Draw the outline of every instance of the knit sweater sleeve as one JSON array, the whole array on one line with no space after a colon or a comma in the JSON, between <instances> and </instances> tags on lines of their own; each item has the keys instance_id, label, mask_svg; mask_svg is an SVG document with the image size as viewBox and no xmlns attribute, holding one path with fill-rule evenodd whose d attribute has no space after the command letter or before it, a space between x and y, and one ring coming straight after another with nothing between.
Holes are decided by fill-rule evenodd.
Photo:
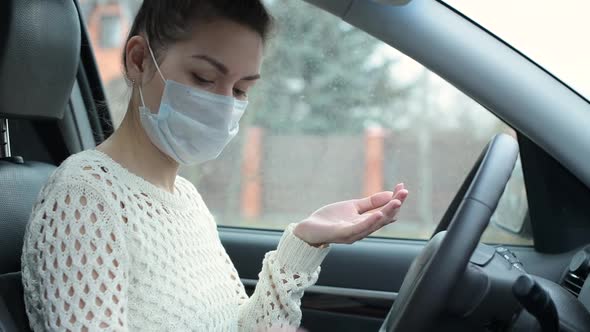
<instances>
[{"instance_id":1,"label":"knit sweater sleeve","mask_svg":"<svg viewBox=\"0 0 590 332\"><path fill-rule=\"evenodd\" d=\"M250 298L246 297L243 285L239 282L238 291L240 300L239 319L240 331L259 331L271 326L281 327L292 326L299 326L301 319L301 312L300 305L304 290L314 284L318 279L321 263L328 252L330 248L314 248L294 235L293 230L296 224L290 224L285 231L279 243L277 250L269 252L265 255L258 281L254 292Z\"/></svg>"},{"instance_id":2,"label":"knit sweater sleeve","mask_svg":"<svg viewBox=\"0 0 590 332\"><path fill-rule=\"evenodd\" d=\"M107 330L127 331L126 315L128 275L128 257L124 233L122 229L123 222L100 192L84 182L56 183L41 197L33 212L25 240L25 248L23 252L23 281L28 315L43 326L33 326L34 330L86 331ZM38 307L28 305L31 303L41 303Z\"/></svg>"}]
</instances>

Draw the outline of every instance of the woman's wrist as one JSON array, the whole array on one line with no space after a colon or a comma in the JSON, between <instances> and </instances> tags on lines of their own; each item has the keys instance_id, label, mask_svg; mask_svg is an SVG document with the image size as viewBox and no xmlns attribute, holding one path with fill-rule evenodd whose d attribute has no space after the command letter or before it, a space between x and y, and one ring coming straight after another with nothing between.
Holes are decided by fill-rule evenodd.
<instances>
[{"instance_id":1,"label":"woman's wrist","mask_svg":"<svg viewBox=\"0 0 590 332\"><path fill-rule=\"evenodd\" d=\"M294 227L292 232L294 236L295 236L305 242L309 245L313 247L322 249L328 247L329 243L315 243L307 239L306 238L301 231L301 227L298 227L302 224L300 223Z\"/></svg>"},{"instance_id":2,"label":"woman's wrist","mask_svg":"<svg viewBox=\"0 0 590 332\"><path fill-rule=\"evenodd\" d=\"M293 223L286 228L277 247L275 259L287 270L305 273L311 273L317 270L324 258L328 253L329 247L324 249L313 246L295 234L294 230L298 223Z\"/></svg>"}]
</instances>

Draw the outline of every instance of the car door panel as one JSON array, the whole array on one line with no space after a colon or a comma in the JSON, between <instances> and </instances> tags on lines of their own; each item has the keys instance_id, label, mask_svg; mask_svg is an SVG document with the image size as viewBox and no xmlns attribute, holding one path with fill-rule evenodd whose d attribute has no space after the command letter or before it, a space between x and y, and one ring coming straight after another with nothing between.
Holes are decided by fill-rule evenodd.
<instances>
[{"instance_id":1,"label":"car door panel","mask_svg":"<svg viewBox=\"0 0 590 332\"><path fill-rule=\"evenodd\" d=\"M409 267L414 258L418 255L425 243L423 241L370 238L350 245L340 244L332 244L330 252L323 263L318 285L336 287L387 292L394 292L398 290ZM281 233L276 231L265 231L230 228L220 228L219 232L222 242L240 274L241 278L248 279L256 279L261 267L262 259L265 253L276 249Z\"/></svg>"},{"instance_id":2,"label":"car door panel","mask_svg":"<svg viewBox=\"0 0 590 332\"><path fill-rule=\"evenodd\" d=\"M323 263L318 283L307 290L302 300L303 326L310 330L343 331L373 331L377 330L396 297L410 264L423 248L425 241L377 238L369 238L350 245L333 244L330 252ZM249 294L253 292L264 254L276 248L282 232L273 231L220 227L219 231L222 242L238 271ZM573 253L555 255L539 253L533 247L521 246L504 246L514 252L521 261L528 272L558 282Z\"/></svg>"},{"instance_id":3,"label":"car door panel","mask_svg":"<svg viewBox=\"0 0 590 332\"><path fill-rule=\"evenodd\" d=\"M351 245L332 245L330 253L324 261L318 282L307 290L301 304L303 315L302 326L312 331L368 331L377 330L393 302L407 270L424 245L424 241L401 240L370 238ZM264 254L276 248L281 236L281 232L220 227L219 231L222 242L233 262L249 294L253 292Z\"/></svg>"}]
</instances>

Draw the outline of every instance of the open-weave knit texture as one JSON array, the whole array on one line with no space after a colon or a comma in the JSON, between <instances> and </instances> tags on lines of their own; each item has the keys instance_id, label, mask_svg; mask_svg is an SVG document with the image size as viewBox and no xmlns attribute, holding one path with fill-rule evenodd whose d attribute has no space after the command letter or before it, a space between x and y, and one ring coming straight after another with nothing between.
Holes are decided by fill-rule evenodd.
<instances>
[{"instance_id":1,"label":"open-weave knit texture","mask_svg":"<svg viewBox=\"0 0 590 332\"><path fill-rule=\"evenodd\" d=\"M299 325L301 317L300 300L304 290L316 282L322 261L329 249L312 247L292 234L293 224L287 227L276 250L265 254L255 293L248 297L236 270L220 241L214 219L195 187L182 177L177 177L173 194L161 189L133 174L99 150L87 150L70 157L55 171L39 195L27 227L22 257L22 273L27 313L33 330L93 331L98 330L135 331L249 331L273 325Z\"/></svg>"}]
</instances>

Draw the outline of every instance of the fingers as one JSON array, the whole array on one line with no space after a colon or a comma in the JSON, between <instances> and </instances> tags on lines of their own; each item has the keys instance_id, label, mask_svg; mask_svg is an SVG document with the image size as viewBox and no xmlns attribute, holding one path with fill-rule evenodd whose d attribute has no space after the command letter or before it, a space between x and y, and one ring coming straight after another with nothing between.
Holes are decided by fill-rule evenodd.
<instances>
[{"instance_id":1,"label":"fingers","mask_svg":"<svg viewBox=\"0 0 590 332\"><path fill-rule=\"evenodd\" d=\"M395 199L389 202L380 210L383 214L386 221L390 221L393 220L399 210L399 209L402 205L402 204L401 200Z\"/></svg>"},{"instance_id":2,"label":"fingers","mask_svg":"<svg viewBox=\"0 0 590 332\"><path fill-rule=\"evenodd\" d=\"M349 243L353 243L367 237L368 236L381 228L385 225L389 223L384 217L381 217L380 220L379 220L365 230L355 235L351 238Z\"/></svg>"},{"instance_id":3,"label":"fingers","mask_svg":"<svg viewBox=\"0 0 590 332\"><path fill-rule=\"evenodd\" d=\"M385 209L390 216L385 216L381 210L361 216L359 221L352 225L345 228L345 234L342 238L344 243L348 243L350 244L362 239L386 225L394 221L394 220L391 216L396 214L400 204L399 201L392 201L386 205Z\"/></svg>"},{"instance_id":4,"label":"fingers","mask_svg":"<svg viewBox=\"0 0 590 332\"><path fill-rule=\"evenodd\" d=\"M394 193L392 197L394 199L398 199L403 205L403 203L407 197L409 192L405 189L405 185L403 183L399 183L394 189Z\"/></svg>"},{"instance_id":5,"label":"fingers","mask_svg":"<svg viewBox=\"0 0 590 332\"><path fill-rule=\"evenodd\" d=\"M382 207L390 201L397 199L403 204L408 195L408 190L405 189L405 185L402 183L396 185L393 192L389 191L380 192L364 198L354 200L355 205L359 214L362 214L369 211Z\"/></svg>"},{"instance_id":6,"label":"fingers","mask_svg":"<svg viewBox=\"0 0 590 332\"><path fill-rule=\"evenodd\" d=\"M380 211L383 215L373 226L360 234L359 235L357 240L364 238L375 232L385 226L395 221L396 221L395 217L399 211L402 203L398 200L392 200L381 209Z\"/></svg>"},{"instance_id":7,"label":"fingers","mask_svg":"<svg viewBox=\"0 0 590 332\"><path fill-rule=\"evenodd\" d=\"M364 198L358 199L354 201L356 207L359 214L362 214L368 211L379 208L388 203L391 199L392 192L380 192Z\"/></svg>"},{"instance_id":8,"label":"fingers","mask_svg":"<svg viewBox=\"0 0 590 332\"><path fill-rule=\"evenodd\" d=\"M408 190L404 189L402 189L395 195L393 197L394 200L398 200L403 204L407 197L409 193Z\"/></svg>"},{"instance_id":9,"label":"fingers","mask_svg":"<svg viewBox=\"0 0 590 332\"><path fill-rule=\"evenodd\" d=\"M356 223L350 226L345 227L343 236L342 237L345 243L353 243L366 237L383 227L395 221L395 217L399 211L402 204L398 199L390 201L379 210L373 213L369 213L362 215Z\"/></svg>"},{"instance_id":10,"label":"fingers","mask_svg":"<svg viewBox=\"0 0 590 332\"><path fill-rule=\"evenodd\" d=\"M359 214L361 214L360 219L355 224L344 227L342 237L346 243L352 243L368 236L372 233L378 230L384 226L394 221L396 216L407 197L409 193L404 184L400 183L395 186L393 192L387 191L377 193L361 199L355 200L355 205ZM370 213L365 213L376 209L380 210Z\"/></svg>"},{"instance_id":11,"label":"fingers","mask_svg":"<svg viewBox=\"0 0 590 332\"><path fill-rule=\"evenodd\" d=\"M355 242L360 234L364 234L369 230L373 228L380 223L384 216L381 211L376 211L378 212L363 215L358 218L358 221L350 225L348 225L342 228L338 237L344 243L351 243Z\"/></svg>"},{"instance_id":12,"label":"fingers","mask_svg":"<svg viewBox=\"0 0 590 332\"><path fill-rule=\"evenodd\" d=\"M401 190L405 188L405 187L404 183L400 183L398 184L394 187L394 189L393 194L395 198L395 196L400 190Z\"/></svg>"}]
</instances>

